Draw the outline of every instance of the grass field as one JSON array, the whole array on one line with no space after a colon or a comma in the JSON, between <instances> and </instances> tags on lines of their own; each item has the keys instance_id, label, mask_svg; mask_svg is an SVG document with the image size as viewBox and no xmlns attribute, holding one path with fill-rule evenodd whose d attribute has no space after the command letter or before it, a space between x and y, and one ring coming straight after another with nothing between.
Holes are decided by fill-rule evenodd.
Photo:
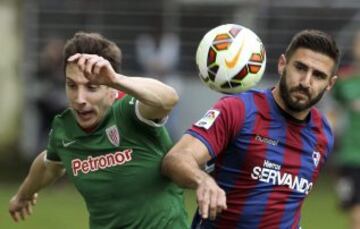
<instances>
[{"instance_id":1,"label":"grass field","mask_svg":"<svg viewBox=\"0 0 360 229\"><path fill-rule=\"evenodd\" d=\"M17 185L0 184L0 229L87 229L87 215L85 205L81 197L71 185L55 185L40 193L38 205L34 209L34 213L27 221L16 224L12 222L10 217L7 212L8 200L15 191ZM348 228L346 221L345 215L340 212L336 206L336 198L332 188L328 181L320 181L311 194L309 199L306 200L303 210L302 223L303 229L344 229ZM185 196L187 209L190 217L192 217L195 207L195 201L193 192L187 191Z\"/></svg>"}]
</instances>

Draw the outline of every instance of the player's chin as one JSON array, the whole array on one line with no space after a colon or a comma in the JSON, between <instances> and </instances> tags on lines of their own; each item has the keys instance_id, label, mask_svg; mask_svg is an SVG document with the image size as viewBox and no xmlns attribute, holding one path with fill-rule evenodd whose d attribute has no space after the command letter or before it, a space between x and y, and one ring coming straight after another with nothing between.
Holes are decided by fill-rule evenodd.
<instances>
[{"instance_id":1,"label":"player's chin","mask_svg":"<svg viewBox=\"0 0 360 229\"><path fill-rule=\"evenodd\" d=\"M301 112L305 110L309 107L309 103L307 102L301 102L297 101L297 102L292 103L290 107L290 109L296 112Z\"/></svg>"},{"instance_id":2,"label":"player's chin","mask_svg":"<svg viewBox=\"0 0 360 229\"><path fill-rule=\"evenodd\" d=\"M88 119L85 119L85 120L78 116L77 117L77 121L79 126L84 129L88 129L91 128L96 125L96 117Z\"/></svg>"}]
</instances>

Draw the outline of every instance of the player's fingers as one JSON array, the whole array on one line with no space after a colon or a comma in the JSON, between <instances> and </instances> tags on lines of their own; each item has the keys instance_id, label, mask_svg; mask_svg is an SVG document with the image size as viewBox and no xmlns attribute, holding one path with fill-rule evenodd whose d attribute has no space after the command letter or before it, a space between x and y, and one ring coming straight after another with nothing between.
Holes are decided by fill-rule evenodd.
<instances>
[{"instance_id":1,"label":"player's fingers","mask_svg":"<svg viewBox=\"0 0 360 229\"><path fill-rule=\"evenodd\" d=\"M202 212L201 205L203 201L204 196L203 195L203 189L204 188L200 187L196 190L196 199L198 206L199 214L202 215Z\"/></svg>"},{"instance_id":2,"label":"player's fingers","mask_svg":"<svg viewBox=\"0 0 360 229\"><path fill-rule=\"evenodd\" d=\"M87 59L90 59L94 57L100 57L98 55L94 54L81 53L81 56Z\"/></svg>"},{"instance_id":3,"label":"player's fingers","mask_svg":"<svg viewBox=\"0 0 360 229\"><path fill-rule=\"evenodd\" d=\"M222 190L220 190L218 194L217 203L217 212L219 213L223 211L221 210L227 209L226 199L226 195L224 191Z\"/></svg>"},{"instance_id":4,"label":"player's fingers","mask_svg":"<svg viewBox=\"0 0 360 229\"><path fill-rule=\"evenodd\" d=\"M18 222L17 212L15 211L9 210L9 212L13 220L13 221Z\"/></svg>"},{"instance_id":5,"label":"player's fingers","mask_svg":"<svg viewBox=\"0 0 360 229\"><path fill-rule=\"evenodd\" d=\"M110 63L107 60L103 59L97 62L96 63L93 70L93 73L98 75L103 67L105 67Z\"/></svg>"},{"instance_id":6,"label":"player's fingers","mask_svg":"<svg viewBox=\"0 0 360 229\"><path fill-rule=\"evenodd\" d=\"M87 61L87 57L86 56L82 54L77 60L77 64L79 67L81 71L85 71L85 65Z\"/></svg>"},{"instance_id":7,"label":"player's fingers","mask_svg":"<svg viewBox=\"0 0 360 229\"><path fill-rule=\"evenodd\" d=\"M67 59L68 62L72 62L78 59L81 55L80 53L77 53L71 56Z\"/></svg>"},{"instance_id":8,"label":"player's fingers","mask_svg":"<svg viewBox=\"0 0 360 229\"><path fill-rule=\"evenodd\" d=\"M25 220L26 216L26 211L24 206L20 211L19 210L21 220Z\"/></svg>"},{"instance_id":9,"label":"player's fingers","mask_svg":"<svg viewBox=\"0 0 360 229\"><path fill-rule=\"evenodd\" d=\"M212 190L211 189L210 194L209 201L210 199L209 208L209 216L211 220L214 220L216 218L217 210L217 192Z\"/></svg>"},{"instance_id":10,"label":"player's fingers","mask_svg":"<svg viewBox=\"0 0 360 229\"><path fill-rule=\"evenodd\" d=\"M199 193L199 207L202 217L202 218L206 219L208 218L209 208L209 190L207 189L203 189L201 193Z\"/></svg>"},{"instance_id":11,"label":"player's fingers","mask_svg":"<svg viewBox=\"0 0 360 229\"><path fill-rule=\"evenodd\" d=\"M101 60L103 58L98 56L97 56L93 56L89 58L88 58L86 62L85 71L85 72L89 74L93 74L93 68L96 63L97 62Z\"/></svg>"},{"instance_id":12,"label":"player's fingers","mask_svg":"<svg viewBox=\"0 0 360 229\"><path fill-rule=\"evenodd\" d=\"M37 202L38 197L38 193L35 193L33 196L31 203L32 206L35 206Z\"/></svg>"},{"instance_id":13,"label":"player's fingers","mask_svg":"<svg viewBox=\"0 0 360 229\"><path fill-rule=\"evenodd\" d=\"M25 208L26 212L26 213L29 217L32 213L32 207L30 206L32 206L30 202L29 202Z\"/></svg>"},{"instance_id":14,"label":"player's fingers","mask_svg":"<svg viewBox=\"0 0 360 229\"><path fill-rule=\"evenodd\" d=\"M16 220L14 221L19 222L20 220L20 212L18 211L17 210L14 214L14 216Z\"/></svg>"}]
</instances>

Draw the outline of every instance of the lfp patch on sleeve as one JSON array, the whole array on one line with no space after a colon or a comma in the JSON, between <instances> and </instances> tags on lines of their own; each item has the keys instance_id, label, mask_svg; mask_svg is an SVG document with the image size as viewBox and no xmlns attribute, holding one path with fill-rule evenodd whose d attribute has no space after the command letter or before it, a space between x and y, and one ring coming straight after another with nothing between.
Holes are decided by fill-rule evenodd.
<instances>
[{"instance_id":1,"label":"lfp patch on sleeve","mask_svg":"<svg viewBox=\"0 0 360 229\"><path fill-rule=\"evenodd\" d=\"M195 126L200 127L205 129L209 129L213 124L218 116L219 116L220 112L219 110L209 109L206 114L198 121L194 124Z\"/></svg>"}]
</instances>

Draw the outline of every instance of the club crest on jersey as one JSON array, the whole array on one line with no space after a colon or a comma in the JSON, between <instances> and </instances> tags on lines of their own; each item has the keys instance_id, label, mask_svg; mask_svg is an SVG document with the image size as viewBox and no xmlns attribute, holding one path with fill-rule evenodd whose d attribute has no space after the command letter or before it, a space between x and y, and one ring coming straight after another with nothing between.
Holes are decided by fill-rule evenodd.
<instances>
[{"instance_id":1,"label":"club crest on jersey","mask_svg":"<svg viewBox=\"0 0 360 229\"><path fill-rule=\"evenodd\" d=\"M205 129L209 129L213 124L218 116L219 116L220 112L219 110L211 109L207 111L207 112L200 120L195 123L195 126L200 127Z\"/></svg>"},{"instance_id":2,"label":"club crest on jersey","mask_svg":"<svg viewBox=\"0 0 360 229\"><path fill-rule=\"evenodd\" d=\"M120 137L119 132L116 126L117 125L113 125L113 126L107 128L106 131L107 136L109 141L115 146L119 146L120 141Z\"/></svg>"},{"instance_id":3,"label":"club crest on jersey","mask_svg":"<svg viewBox=\"0 0 360 229\"><path fill-rule=\"evenodd\" d=\"M317 167L320 161L321 155L320 156L320 152L317 151L313 151L312 158L315 166Z\"/></svg>"}]
</instances>

